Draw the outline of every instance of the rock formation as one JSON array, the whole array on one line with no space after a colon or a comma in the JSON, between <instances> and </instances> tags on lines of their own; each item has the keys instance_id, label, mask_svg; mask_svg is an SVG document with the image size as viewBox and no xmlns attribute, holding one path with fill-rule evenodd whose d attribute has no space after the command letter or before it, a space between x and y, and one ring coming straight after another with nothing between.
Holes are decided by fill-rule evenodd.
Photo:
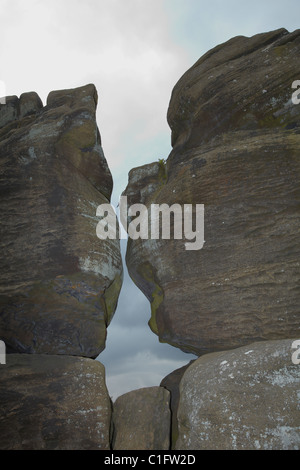
<instances>
[{"instance_id":1,"label":"rock formation","mask_svg":"<svg viewBox=\"0 0 300 470\"><path fill-rule=\"evenodd\" d=\"M203 449L300 449L299 407L299 350L294 351L294 338L299 339L300 271L299 267L300 139L300 107L292 101L292 83L299 78L300 30L290 33L282 29L248 38L236 37L208 52L179 80L173 91L168 112L173 149L169 157L130 171L126 194L128 205L142 202L148 209L153 204L205 204L205 244L201 250L186 250L186 239L129 239L126 258L130 275L151 302L150 326L160 340L202 357L166 377L159 386L132 391L120 397L112 405L106 388L104 367L95 359L105 346L106 330L115 310L122 280L122 266L118 240L100 241L96 236L96 206L110 201L112 178L103 154L95 116L98 95L93 85L50 93L45 107L36 93L26 93L19 97L7 97L5 105L0 106L1 267L0 274L0 340L7 345L7 364L1 364L0 401L0 449L192 450ZM175 222L170 216L171 230Z\"/></svg>"},{"instance_id":2,"label":"rock formation","mask_svg":"<svg viewBox=\"0 0 300 470\"><path fill-rule=\"evenodd\" d=\"M179 435L175 448L179 450L189 449L214 450L299 450L300 446L299 377L299 366L292 363L292 340L281 340L256 343L229 351L207 354L195 361L186 371L180 384L180 401L178 413Z\"/></svg>"},{"instance_id":3,"label":"rock formation","mask_svg":"<svg viewBox=\"0 0 300 470\"><path fill-rule=\"evenodd\" d=\"M105 383L105 373L103 364L90 358L96 358L105 347L106 331L115 310L122 281L122 264L118 240L99 240L96 234L97 223L96 210L99 204L109 203L112 189L112 178L101 145L100 135L96 122L97 93L94 84L75 89L50 92L45 108L36 93L24 93L20 98L7 96L5 105L0 106L1 229L0 310L0 340L5 342L7 353L6 365L1 365L0 404L0 448L12 450L24 449L37 450L45 449L80 450L96 449L109 450L111 443L111 403Z\"/></svg>"},{"instance_id":4,"label":"rock formation","mask_svg":"<svg viewBox=\"0 0 300 470\"><path fill-rule=\"evenodd\" d=\"M152 307L151 327L161 340L197 355L239 347L257 341L299 337L300 274L299 215L300 187L300 142L299 138L300 108L292 102L292 83L299 78L299 68L300 30L291 33L282 29L248 38L236 37L206 53L178 82L173 91L168 112L168 121L171 128L173 149L165 163L161 161L131 170L128 185L124 193L128 199L128 206L139 201L149 208L153 204L193 204L205 204L205 243L203 249L186 251L185 240L129 240L126 259L130 275L134 281L150 300Z\"/></svg>"},{"instance_id":5,"label":"rock formation","mask_svg":"<svg viewBox=\"0 0 300 470\"><path fill-rule=\"evenodd\" d=\"M170 426L171 422L170 405L170 395L168 391L161 387L150 387L132 391L120 396L115 402L113 408L113 419L114 433L112 445L113 450L168 450L170 447Z\"/></svg>"},{"instance_id":6,"label":"rock formation","mask_svg":"<svg viewBox=\"0 0 300 470\"><path fill-rule=\"evenodd\" d=\"M150 229L148 239L129 240L126 261L131 277L151 302L151 317L149 324L160 340L201 356L193 364L172 373L160 383L171 392L172 426L172 448L178 450L215 449L300 449L300 437L297 388L300 367L292 361L293 338L299 338L300 273L299 216L300 188L300 107L293 102L293 81L300 79L297 59L300 52L300 30L290 33L282 29L248 38L236 37L206 53L179 81L173 90L168 112L168 121L171 128L173 149L166 161L162 160L130 170L127 189L123 193L129 205L142 202L150 211L151 204L193 204L205 204L205 244L201 250L185 250L186 239L150 239ZM175 220L170 218L171 230Z\"/></svg>"},{"instance_id":7,"label":"rock formation","mask_svg":"<svg viewBox=\"0 0 300 470\"><path fill-rule=\"evenodd\" d=\"M122 265L118 241L112 240L99 240L96 235L96 210L98 205L109 202L112 189L112 178L102 149L100 136L95 117L97 102L97 92L92 84L77 89L50 92L45 108L36 93L26 93L19 97L7 97L6 104L0 107L0 160L1 172L0 185L2 196L0 201L1 221L0 318L0 338L5 341L8 352L76 355L95 358L105 347L106 329L114 313L122 281Z\"/></svg>"},{"instance_id":8,"label":"rock formation","mask_svg":"<svg viewBox=\"0 0 300 470\"><path fill-rule=\"evenodd\" d=\"M7 359L7 364L1 368L0 396L1 400L0 431L0 449L8 450L110 450L111 405L105 382L105 373L103 365L91 359L78 357L30 354L8 354Z\"/></svg>"}]
</instances>

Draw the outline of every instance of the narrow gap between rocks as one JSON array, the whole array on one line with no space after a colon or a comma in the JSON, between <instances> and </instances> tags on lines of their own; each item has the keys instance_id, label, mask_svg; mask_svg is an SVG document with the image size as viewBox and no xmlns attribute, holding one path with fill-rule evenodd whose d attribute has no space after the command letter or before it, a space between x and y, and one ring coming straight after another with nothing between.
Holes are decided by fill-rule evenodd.
<instances>
[{"instance_id":1,"label":"narrow gap between rocks","mask_svg":"<svg viewBox=\"0 0 300 470\"><path fill-rule=\"evenodd\" d=\"M151 307L149 301L131 279L128 273L125 260L127 240L120 240L120 245L123 264L124 277L117 307L113 318L107 330L107 337L105 350L96 358L105 366L107 387L113 403L121 395L133 390L146 387L159 386L163 378L167 375L190 362L196 356L183 352L179 349L164 343L160 343L158 338L150 329L148 324L151 314Z\"/></svg>"}]
</instances>

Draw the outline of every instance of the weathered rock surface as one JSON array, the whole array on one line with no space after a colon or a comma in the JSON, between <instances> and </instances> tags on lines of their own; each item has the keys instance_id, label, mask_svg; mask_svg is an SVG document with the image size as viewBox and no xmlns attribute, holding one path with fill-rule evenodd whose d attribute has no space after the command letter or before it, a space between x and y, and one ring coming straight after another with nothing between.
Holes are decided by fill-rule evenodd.
<instances>
[{"instance_id":1,"label":"weathered rock surface","mask_svg":"<svg viewBox=\"0 0 300 470\"><path fill-rule=\"evenodd\" d=\"M292 347L293 340L281 340L255 343L235 350L207 354L198 359L187 369L180 383L180 400L178 413L179 435L175 449L180 450L192 449L215 450L300 450L300 422L299 399L300 366L292 363L292 355L295 351Z\"/></svg>"},{"instance_id":2,"label":"weathered rock surface","mask_svg":"<svg viewBox=\"0 0 300 470\"><path fill-rule=\"evenodd\" d=\"M186 240L129 240L126 261L131 277L149 299L152 306L151 328L161 340L197 355L234 348L256 341L299 337L300 274L299 219L300 195L300 106L292 103L292 83L299 78L299 68L300 30L290 33L283 29L248 38L236 37L208 52L180 79L173 91L168 112L168 121L172 130L173 149L165 164L158 162L130 171L128 186L123 194L128 196L128 206L139 201L149 208L151 204L201 204L205 205L205 244L202 250L185 251Z\"/></svg>"},{"instance_id":3,"label":"weathered rock surface","mask_svg":"<svg viewBox=\"0 0 300 470\"><path fill-rule=\"evenodd\" d=\"M291 129L299 126L299 109L292 104L292 82L298 78L298 61L293 59L299 53L300 29L289 34L284 28L270 32L259 34L249 38L241 36L235 37L209 51L203 56L183 75L174 88L168 111L168 122L172 131L172 144L175 148L184 144L185 150L197 147L203 142L208 142L218 135L238 130L277 129Z\"/></svg>"},{"instance_id":4,"label":"weathered rock surface","mask_svg":"<svg viewBox=\"0 0 300 470\"><path fill-rule=\"evenodd\" d=\"M78 355L95 358L105 347L106 329L114 313L122 281L122 265L118 240L99 240L96 235L97 218L96 211L98 205L109 202L112 188L112 178L102 149L100 136L95 117L97 102L97 94L94 84L75 89L50 92L45 108L36 93L24 93L20 98L10 97L6 99L6 105L0 105L0 208L1 212L0 271L0 338L5 341L8 352Z\"/></svg>"},{"instance_id":5,"label":"weathered rock surface","mask_svg":"<svg viewBox=\"0 0 300 470\"><path fill-rule=\"evenodd\" d=\"M168 391L161 387L150 387L131 391L117 398L113 406L113 417L114 433L112 446L113 450L168 450L170 447L170 427L171 423L170 402L170 395Z\"/></svg>"},{"instance_id":6,"label":"weathered rock surface","mask_svg":"<svg viewBox=\"0 0 300 470\"><path fill-rule=\"evenodd\" d=\"M9 354L7 358L7 364L1 367L0 396L0 450L110 450L111 403L105 384L105 374L104 367L100 362L85 358L62 356L55 356L27 354Z\"/></svg>"}]
</instances>

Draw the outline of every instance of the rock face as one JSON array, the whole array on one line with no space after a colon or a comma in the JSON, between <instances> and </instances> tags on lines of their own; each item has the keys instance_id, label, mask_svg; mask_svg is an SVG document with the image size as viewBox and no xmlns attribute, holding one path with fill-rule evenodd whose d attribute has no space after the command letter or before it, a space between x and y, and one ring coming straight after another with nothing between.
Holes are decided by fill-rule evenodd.
<instances>
[{"instance_id":1,"label":"rock face","mask_svg":"<svg viewBox=\"0 0 300 470\"><path fill-rule=\"evenodd\" d=\"M170 447L170 425L171 421L170 404L170 395L168 391L161 387L151 387L132 391L119 397L114 404L113 409L114 436L112 446L114 450L168 450Z\"/></svg>"},{"instance_id":2,"label":"rock face","mask_svg":"<svg viewBox=\"0 0 300 470\"><path fill-rule=\"evenodd\" d=\"M205 204L205 243L203 249L187 251L185 247L186 240L140 240L129 240L126 261L132 279L150 300L152 307L151 327L161 340L197 355L239 347L257 341L299 337L300 274L299 219L300 187L300 106L292 102L292 83L299 78L299 67L295 58L300 52L300 30L290 33L282 29L248 38L236 37L208 52L181 78L174 88L168 112L168 121L172 130L173 149L165 164L161 161L135 169L130 172L128 186L123 194L128 196L128 205L138 202L150 208L151 204L193 204Z\"/></svg>"},{"instance_id":3,"label":"rock face","mask_svg":"<svg viewBox=\"0 0 300 470\"><path fill-rule=\"evenodd\" d=\"M25 353L76 355L95 358L105 347L106 329L114 313L122 281L122 264L118 240L99 240L96 235L97 218L96 211L98 205L109 202L112 188L112 178L102 149L100 136L95 117L97 102L97 94L94 84L75 89L50 92L45 108L36 93L26 93L19 97L7 97L5 105L0 105L0 188L2 196L0 200L1 217L0 318L0 338L5 341L8 352Z\"/></svg>"},{"instance_id":4,"label":"rock face","mask_svg":"<svg viewBox=\"0 0 300 470\"><path fill-rule=\"evenodd\" d=\"M78 357L17 354L9 354L5 366L1 366L0 394L1 398L0 417L0 450L110 450L110 442L111 403L106 389L104 367L97 361Z\"/></svg>"},{"instance_id":5,"label":"rock face","mask_svg":"<svg viewBox=\"0 0 300 470\"><path fill-rule=\"evenodd\" d=\"M172 144L175 149L184 144L185 150L197 147L204 142L209 142L217 136L240 130L256 130L260 129L281 130L292 129L299 126L299 110L292 104L292 82L298 78L297 61L292 60L299 50L300 30L288 33L284 28L267 33L259 34L250 38L239 36L233 38L209 51L196 62L193 67L186 72L174 87L168 113L168 122L172 131Z\"/></svg>"},{"instance_id":6,"label":"rock face","mask_svg":"<svg viewBox=\"0 0 300 470\"><path fill-rule=\"evenodd\" d=\"M180 384L180 400L178 413L179 435L175 449L180 450L188 449L217 450L300 450L300 431L299 392L300 366L292 363L293 348L291 340L257 342L235 350L208 354L195 361L186 371Z\"/></svg>"}]
</instances>

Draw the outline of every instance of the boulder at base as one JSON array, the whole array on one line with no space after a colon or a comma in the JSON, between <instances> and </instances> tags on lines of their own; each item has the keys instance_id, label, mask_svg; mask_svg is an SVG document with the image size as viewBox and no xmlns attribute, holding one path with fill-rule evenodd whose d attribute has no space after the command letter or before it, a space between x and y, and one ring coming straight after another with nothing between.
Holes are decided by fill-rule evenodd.
<instances>
[{"instance_id":1,"label":"boulder at base","mask_svg":"<svg viewBox=\"0 0 300 470\"><path fill-rule=\"evenodd\" d=\"M208 354L198 359L187 369L180 383L180 400L178 414L179 437L175 446L177 450L300 450L300 420L299 399L300 365L293 362L293 355L298 355L293 347L293 340L283 340L255 343L235 350Z\"/></svg>"},{"instance_id":2,"label":"boulder at base","mask_svg":"<svg viewBox=\"0 0 300 470\"><path fill-rule=\"evenodd\" d=\"M114 436L112 446L114 450L168 450L170 447L170 430L171 424L170 401L170 395L168 391L161 387L150 387L131 391L121 396L115 401L113 409Z\"/></svg>"},{"instance_id":3,"label":"boulder at base","mask_svg":"<svg viewBox=\"0 0 300 470\"><path fill-rule=\"evenodd\" d=\"M85 358L62 356L11 354L6 357L6 365L1 365L0 400L0 450L110 450L110 443L111 404L105 383L105 372L104 367L100 362Z\"/></svg>"}]
</instances>

